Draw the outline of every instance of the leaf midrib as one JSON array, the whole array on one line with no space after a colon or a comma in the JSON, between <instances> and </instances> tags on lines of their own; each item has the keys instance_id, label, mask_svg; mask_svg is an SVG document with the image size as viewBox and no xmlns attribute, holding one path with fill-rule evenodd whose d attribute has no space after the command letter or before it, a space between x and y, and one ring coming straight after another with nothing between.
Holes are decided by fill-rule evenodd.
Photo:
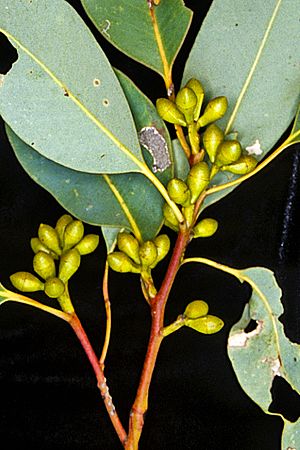
<instances>
[{"instance_id":1,"label":"leaf midrib","mask_svg":"<svg viewBox=\"0 0 300 450\"><path fill-rule=\"evenodd\" d=\"M140 168L142 173L145 173L145 168L146 164L138 159L115 135L98 120L96 116L83 105L80 101L56 75L37 57L27 48L14 36L5 30L0 28L0 32L2 32L7 38L11 40L42 68L42 70L50 76L57 85L68 92L68 96L101 131L110 139L115 143L120 150Z\"/></svg>"},{"instance_id":2,"label":"leaf midrib","mask_svg":"<svg viewBox=\"0 0 300 450\"><path fill-rule=\"evenodd\" d=\"M257 67L269 36L280 6L283 0L278 0L270 19L263 38L256 55L245 82L242 88L234 108L229 119L225 130L225 134L228 134L230 131L233 123L238 113L238 111L245 95L252 79L255 71Z\"/></svg>"}]
</instances>

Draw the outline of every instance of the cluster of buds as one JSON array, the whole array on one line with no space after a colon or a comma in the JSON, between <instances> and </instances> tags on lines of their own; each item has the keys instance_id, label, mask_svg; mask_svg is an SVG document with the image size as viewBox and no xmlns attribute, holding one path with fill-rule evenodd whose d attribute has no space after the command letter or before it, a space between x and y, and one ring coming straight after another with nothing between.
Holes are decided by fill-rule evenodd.
<instances>
[{"instance_id":1,"label":"cluster of buds","mask_svg":"<svg viewBox=\"0 0 300 450\"><path fill-rule=\"evenodd\" d=\"M200 161L192 167L188 175L186 182L178 178L174 178L169 181L167 188L169 196L177 205L181 206L182 212L188 227L192 226L194 222L194 214L195 204L198 198L208 185L210 180L210 170L208 165L205 161ZM218 223L215 219L207 218L200 221L193 229L193 237L210 237L215 233L218 227ZM163 212L165 220L165 225L174 230L174 231L178 231L179 227L178 221L171 207L166 202L163 207Z\"/></svg>"},{"instance_id":2,"label":"cluster of buds","mask_svg":"<svg viewBox=\"0 0 300 450\"><path fill-rule=\"evenodd\" d=\"M208 314L209 309L208 305L205 301L201 300L195 300L187 305L183 315L185 325L196 330L197 331L204 334L211 334L216 333L221 330L224 325L224 323L221 319L216 316Z\"/></svg>"},{"instance_id":3,"label":"cluster of buds","mask_svg":"<svg viewBox=\"0 0 300 450\"><path fill-rule=\"evenodd\" d=\"M225 170L235 174L244 175L252 171L255 167L257 163L256 159L252 156L243 154L242 148L238 140L232 140L226 139L223 131L214 122L222 118L227 111L228 103L226 96L219 96L209 101L201 115L201 109L204 98L204 91L201 83L196 79L190 79L186 85L178 93L174 102L168 99L162 98L158 99L156 105L158 113L165 121L188 128L188 138L192 152L196 157L196 161L203 158L203 150L205 150L212 165L210 173L210 180L220 170ZM200 128L206 127L201 140L200 133Z\"/></svg>"},{"instance_id":4,"label":"cluster of buds","mask_svg":"<svg viewBox=\"0 0 300 450\"><path fill-rule=\"evenodd\" d=\"M58 298L62 296L65 291L66 284L72 276L78 270L82 256L93 252L97 247L99 243L99 236L92 234L84 235L84 227L82 222L74 219L68 214L61 216L54 229L51 225L41 224L38 230L38 237L31 238L31 248L35 254L33 260L33 268L35 272L43 281L34 275L28 272L18 272L11 275L10 280L14 287L23 292L28 292L43 291L51 298Z\"/></svg>"},{"instance_id":5,"label":"cluster of buds","mask_svg":"<svg viewBox=\"0 0 300 450\"><path fill-rule=\"evenodd\" d=\"M117 244L119 251L114 251L108 255L108 264L114 271L125 273L125 272L140 273L147 272L155 267L167 254L170 248L170 241L168 236L164 234L159 235L152 240L148 240L140 243L138 241L134 236L127 232L119 232L117 239Z\"/></svg>"}]
</instances>

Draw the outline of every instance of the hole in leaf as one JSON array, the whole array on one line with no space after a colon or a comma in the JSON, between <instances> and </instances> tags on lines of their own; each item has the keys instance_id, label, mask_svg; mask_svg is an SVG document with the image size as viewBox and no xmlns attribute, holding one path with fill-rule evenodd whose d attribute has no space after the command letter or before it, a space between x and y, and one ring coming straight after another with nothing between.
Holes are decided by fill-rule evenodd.
<instances>
[{"instance_id":1,"label":"hole in leaf","mask_svg":"<svg viewBox=\"0 0 300 450\"><path fill-rule=\"evenodd\" d=\"M4 34L0 33L0 73L5 75L9 72L13 64L18 58L18 54L16 50L4 35Z\"/></svg>"},{"instance_id":2,"label":"hole in leaf","mask_svg":"<svg viewBox=\"0 0 300 450\"><path fill-rule=\"evenodd\" d=\"M103 106L108 107L109 105L109 100L107 99L103 99L103 103L102 101L103 105Z\"/></svg>"},{"instance_id":3,"label":"hole in leaf","mask_svg":"<svg viewBox=\"0 0 300 450\"><path fill-rule=\"evenodd\" d=\"M285 418L294 423L300 416L300 396L292 388L286 380L280 377L276 376L274 379L271 391L273 399L268 411L282 414Z\"/></svg>"},{"instance_id":4,"label":"hole in leaf","mask_svg":"<svg viewBox=\"0 0 300 450\"><path fill-rule=\"evenodd\" d=\"M93 81L93 85L96 87L100 86L101 82L99 79L94 79Z\"/></svg>"},{"instance_id":5,"label":"hole in leaf","mask_svg":"<svg viewBox=\"0 0 300 450\"><path fill-rule=\"evenodd\" d=\"M255 330L257 327L257 322L251 319L249 323L245 329L244 328L245 333L248 333Z\"/></svg>"}]
</instances>

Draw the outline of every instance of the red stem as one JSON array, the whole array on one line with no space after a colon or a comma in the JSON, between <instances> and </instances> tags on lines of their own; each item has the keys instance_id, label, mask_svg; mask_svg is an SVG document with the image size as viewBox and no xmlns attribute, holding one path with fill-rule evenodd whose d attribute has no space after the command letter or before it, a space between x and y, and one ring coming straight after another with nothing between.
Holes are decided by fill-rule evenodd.
<instances>
[{"instance_id":1,"label":"red stem","mask_svg":"<svg viewBox=\"0 0 300 450\"><path fill-rule=\"evenodd\" d=\"M162 330L164 323L164 313L166 303L183 255L190 238L190 234L188 230L184 230L179 233L169 266L165 276L164 280L158 293L151 303L152 323L148 347L137 393L131 412L129 426L129 433L125 448L127 450L137 450L138 444L144 423L144 416L148 408L148 396L150 384L160 346L163 339Z\"/></svg>"},{"instance_id":2,"label":"red stem","mask_svg":"<svg viewBox=\"0 0 300 450\"><path fill-rule=\"evenodd\" d=\"M79 319L76 314L72 314L71 318L70 323L84 350L92 366L97 379L99 389L107 411L113 426L123 446L125 446L127 438L127 435L116 412L115 408L112 401L103 371L100 366L99 361L95 353L83 328Z\"/></svg>"}]
</instances>

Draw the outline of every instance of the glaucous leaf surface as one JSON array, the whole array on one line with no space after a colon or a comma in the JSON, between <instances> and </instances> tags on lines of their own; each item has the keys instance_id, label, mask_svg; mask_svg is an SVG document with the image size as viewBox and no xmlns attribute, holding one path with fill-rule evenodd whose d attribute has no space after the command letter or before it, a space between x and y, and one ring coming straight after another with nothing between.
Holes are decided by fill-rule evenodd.
<instances>
[{"instance_id":1,"label":"glaucous leaf surface","mask_svg":"<svg viewBox=\"0 0 300 450\"><path fill-rule=\"evenodd\" d=\"M300 56L299 35L300 29L298 0L267 0L263 2L256 0L249 2L230 0L214 0L212 5L203 23L186 64L183 80L184 82L193 77L199 78L203 84L207 101L213 97L224 95L228 98L229 106L227 114L218 123L227 133L238 132L238 137L244 147L253 145L257 139L264 152L260 157L272 148L291 122L295 115L299 100L300 88Z\"/></svg>"},{"instance_id":2,"label":"glaucous leaf surface","mask_svg":"<svg viewBox=\"0 0 300 450\"><path fill-rule=\"evenodd\" d=\"M191 23L192 11L185 7L183 0L162 0L159 5L155 6L152 1L142 0L81 0L83 6L88 15L105 38L124 53L151 68L166 78L169 74L174 61Z\"/></svg>"},{"instance_id":3,"label":"glaucous leaf surface","mask_svg":"<svg viewBox=\"0 0 300 450\"><path fill-rule=\"evenodd\" d=\"M8 0L0 0L0 32L4 33L18 52L18 60L7 74L1 78L0 95L0 114L19 137L42 155L62 165L76 170L93 173L112 173L141 172L141 166L144 162L132 116L123 91L106 57L84 22L71 6L65 0L34 0L30 1Z\"/></svg>"},{"instance_id":4,"label":"glaucous leaf surface","mask_svg":"<svg viewBox=\"0 0 300 450\"><path fill-rule=\"evenodd\" d=\"M141 174L98 175L76 171L60 165L44 157L22 141L8 126L7 131L10 142L19 161L24 169L33 179L37 183L49 191L64 208L76 217L85 222L96 225L103 225L111 227L122 227L132 230L134 234L145 240L152 238L158 231L162 224L162 198L151 182ZM145 205L147 205L147 214L145 214Z\"/></svg>"},{"instance_id":5,"label":"glaucous leaf surface","mask_svg":"<svg viewBox=\"0 0 300 450\"><path fill-rule=\"evenodd\" d=\"M172 141L173 145L174 165L174 176L183 180L187 180L186 179L190 170L190 168L188 160L177 138Z\"/></svg>"},{"instance_id":6,"label":"glaucous leaf surface","mask_svg":"<svg viewBox=\"0 0 300 450\"><path fill-rule=\"evenodd\" d=\"M285 335L283 325L278 319L283 313L283 307L281 303L281 291L272 272L262 267L255 267L240 271L235 271L238 278L249 283L252 289L252 295L249 302L246 306L239 322L232 327L228 341L228 354L240 384L246 393L267 413L272 401L271 388L275 376L279 376L285 379L298 394L300 393L300 381L299 377L300 367L300 345L291 342ZM298 448L293 444L295 438L299 443L300 423L292 424L282 417L286 425L284 439L286 444L285 448ZM249 332L244 331L252 319L257 325L255 329Z\"/></svg>"},{"instance_id":7,"label":"glaucous leaf surface","mask_svg":"<svg viewBox=\"0 0 300 450\"><path fill-rule=\"evenodd\" d=\"M111 253L114 249L116 244L117 238L118 233L122 230L122 228L110 227L102 226L101 228L104 240L106 245L107 253Z\"/></svg>"}]
</instances>

